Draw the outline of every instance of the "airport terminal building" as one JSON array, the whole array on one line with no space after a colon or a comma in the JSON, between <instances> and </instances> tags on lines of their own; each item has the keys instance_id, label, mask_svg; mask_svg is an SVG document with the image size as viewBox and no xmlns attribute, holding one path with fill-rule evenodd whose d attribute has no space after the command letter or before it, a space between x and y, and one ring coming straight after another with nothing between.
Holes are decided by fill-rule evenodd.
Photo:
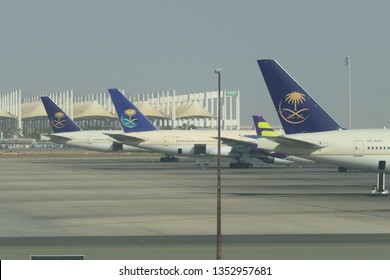
<instances>
[{"instance_id":1,"label":"airport terminal building","mask_svg":"<svg viewBox=\"0 0 390 280\"><path fill-rule=\"evenodd\" d=\"M194 93L177 93L173 90L141 94L128 94L126 90L122 92L160 129L217 128L217 104L218 92L214 91ZM29 97L24 97L21 89L0 94L0 126L1 138L19 137L23 135L31 135L35 133L47 132L51 131L46 112L39 96ZM121 129L115 109L107 92L84 95L76 93L72 90L65 90L49 94L42 94L42 96L48 96L56 103L85 130L92 129ZM240 129L240 90L222 90L221 95L221 103L222 129Z\"/></svg>"}]
</instances>

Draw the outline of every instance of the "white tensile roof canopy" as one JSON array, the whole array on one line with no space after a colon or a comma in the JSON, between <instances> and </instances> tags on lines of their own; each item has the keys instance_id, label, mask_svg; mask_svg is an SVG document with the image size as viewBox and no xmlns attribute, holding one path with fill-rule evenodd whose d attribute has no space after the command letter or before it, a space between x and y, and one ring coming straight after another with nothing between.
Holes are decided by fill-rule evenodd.
<instances>
[{"instance_id":1,"label":"white tensile roof canopy","mask_svg":"<svg viewBox=\"0 0 390 280\"><path fill-rule=\"evenodd\" d=\"M82 102L74 103L73 110L73 119L88 118L116 118L117 116L106 109L96 101L89 101L87 102ZM188 103L176 104L176 119L207 118L216 118L212 114L202 107L198 102L193 101ZM37 118L48 117L42 102L23 103L21 110L23 119L32 118ZM140 102L136 102L137 107L146 117L153 119L168 119L171 117L163 113L154 107L147 101ZM0 117L5 118L17 118L1 108L0 109Z\"/></svg>"},{"instance_id":2,"label":"white tensile roof canopy","mask_svg":"<svg viewBox=\"0 0 390 280\"><path fill-rule=\"evenodd\" d=\"M147 117L149 118L162 119L166 119L170 118L166 116L155 108L148 102L147 101L143 101L136 105L139 110Z\"/></svg>"},{"instance_id":3,"label":"white tensile roof canopy","mask_svg":"<svg viewBox=\"0 0 390 280\"><path fill-rule=\"evenodd\" d=\"M16 119L16 116L14 116L11 114L5 111L4 109L0 108L0 118L11 118Z\"/></svg>"},{"instance_id":4,"label":"white tensile roof canopy","mask_svg":"<svg viewBox=\"0 0 390 280\"><path fill-rule=\"evenodd\" d=\"M115 116L106 110L96 101L88 101L90 102L85 102L75 103L73 109L73 115L74 119L81 118L95 117L99 117L116 118L116 116Z\"/></svg>"},{"instance_id":5,"label":"white tensile roof canopy","mask_svg":"<svg viewBox=\"0 0 390 280\"><path fill-rule=\"evenodd\" d=\"M42 102L33 102L29 103L26 103L22 104L21 111L21 112L23 119L32 118L36 118L47 117L47 115L44 107Z\"/></svg>"},{"instance_id":6,"label":"white tensile roof canopy","mask_svg":"<svg viewBox=\"0 0 390 280\"><path fill-rule=\"evenodd\" d=\"M179 106L176 111L176 118L214 118L214 116L209 112L203 108L201 106L198 102L192 102Z\"/></svg>"}]
</instances>

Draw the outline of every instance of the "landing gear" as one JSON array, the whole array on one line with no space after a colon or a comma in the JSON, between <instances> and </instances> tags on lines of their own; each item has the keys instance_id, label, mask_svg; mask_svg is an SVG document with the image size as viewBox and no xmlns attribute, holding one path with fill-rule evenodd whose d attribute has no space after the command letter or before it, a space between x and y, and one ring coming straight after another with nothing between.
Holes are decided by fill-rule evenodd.
<instances>
[{"instance_id":1,"label":"landing gear","mask_svg":"<svg viewBox=\"0 0 390 280\"><path fill-rule=\"evenodd\" d=\"M372 194L374 196L388 196L388 190L385 189L385 171L386 161L379 161L378 164L378 169L379 171L377 175L377 183L374 187L373 185Z\"/></svg>"},{"instance_id":2,"label":"landing gear","mask_svg":"<svg viewBox=\"0 0 390 280\"><path fill-rule=\"evenodd\" d=\"M252 163L244 162L246 161L236 160L235 162L231 162L229 166L231 167L229 168L253 168L253 164Z\"/></svg>"},{"instance_id":3,"label":"landing gear","mask_svg":"<svg viewBox=\"0 0 390 280\"><path fill-rule=\"evenodd\" d=\"M160 162L179 162L179 158L176 157L171 155L165 155L165 156L160 158Z\"/></svg>"},{"instance_id":4,"label":"landing gear","mask_svg":"<svg viewBox=\"0 0 390 280\"><path fill-rule=\"evenodd\" d=\"M338 172L342 173L349 172L350 172L350 169L343 167L339 167L338 170Z\"/></svg>"}]
</instances>

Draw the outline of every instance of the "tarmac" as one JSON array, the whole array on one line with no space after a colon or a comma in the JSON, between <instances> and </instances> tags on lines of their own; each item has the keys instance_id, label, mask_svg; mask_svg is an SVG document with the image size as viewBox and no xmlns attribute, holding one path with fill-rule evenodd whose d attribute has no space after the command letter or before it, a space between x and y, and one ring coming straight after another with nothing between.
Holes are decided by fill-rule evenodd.
<instances>
[{"instance_id":1,"label":"tarmac","mask_svg":"<svg viewBox=\"0 0 390 280\"><path fill-rule=\"evenodd\" d=\"M199 166L194 159L183 158L177 163L161 163L157 154L107 154L67 151L52 151L43 153L17 152L0 153L0 259L23 260L38 255L81 255L88 259L215 259L216 245L216 162L212 161L206 166ZM253 161L254 169L229 169L229 160L223 159L222 167L222 259L390 259L390 197L372 197L371 190L376 181L376 174L357 171L338 173L336 167L316 164L305 166L272 166Z\"/></svg>"}]
</instances>

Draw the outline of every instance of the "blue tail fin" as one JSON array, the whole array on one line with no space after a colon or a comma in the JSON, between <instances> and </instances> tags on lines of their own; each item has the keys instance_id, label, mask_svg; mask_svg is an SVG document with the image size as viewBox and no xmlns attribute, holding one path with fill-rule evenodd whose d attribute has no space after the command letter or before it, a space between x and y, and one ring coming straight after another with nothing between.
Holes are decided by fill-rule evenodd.
<instances>
[{"instance_id":1,"label":"blue tail fin","mask_svg":"<svg viewBox=\"0 0 390 280\"><path fill-rule=\"evenodd\" d=\"M66 132L81 131L81 129L63 110L48 97L41 97L41 99L46 111L51 125L53 130L55 133Z\"/></svg>"},{"instance_id":2,"label":"blue tail fin","mask_svg":"<svg viewBox=\"0 0 390 280\"><path fill-rule=\"evenodd\" d=\"M125 133L130 132L152 131L157 129L150 121L150 120L141 113L118 89L108 89L110 95L113 103L117 112L122 128Z\"/></svg>"},{"instance_id":3,"label":"blue tail fin","mask_svg":"<svg viewBox=\"0 0 390 280\"><path fill-rule=\"evenodd\" d=\"M305 132L318 132L323 131L338 130L343 128L311 97L275 60L265 59L263 60L257 60L272 99L282 125L286 134L300 133Z\"/></svg>"}]
</instances>

